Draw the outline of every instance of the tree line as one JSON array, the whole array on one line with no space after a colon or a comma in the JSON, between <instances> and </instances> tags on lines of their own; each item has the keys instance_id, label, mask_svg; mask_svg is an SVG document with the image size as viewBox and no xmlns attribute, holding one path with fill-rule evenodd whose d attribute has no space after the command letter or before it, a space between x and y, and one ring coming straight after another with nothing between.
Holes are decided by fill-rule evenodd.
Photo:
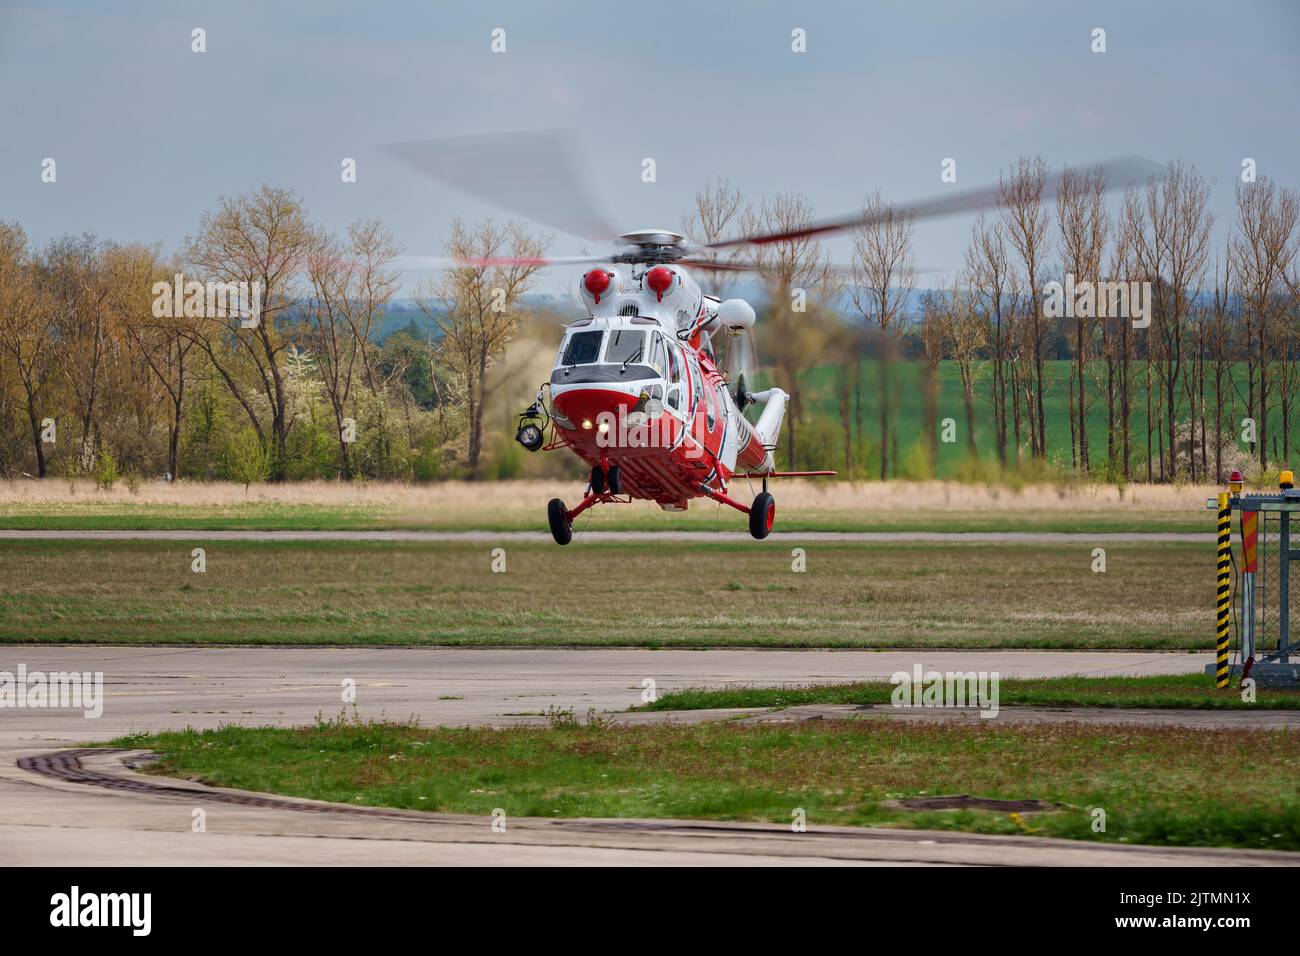
<instances>
[{"instance_id":1,"label":"tree line","mask_svg":"<svg viewBox=\"0 0 1300 956\"><path fill-rule=\"evenodd\" d=\"M1023 157L1001 174L996 207L976 218L960 269L946 288L918 290L911 220L874 192L864 203L864 225L853 231L850 263L837 267L814 240L803 238L763 246L755 263L769 290L761 329L779 384L791 391L789 434L783 450L791 466L826 467L801 449L800 430L817 431L816 454L826 455L828 423L807 416L804 398L810 365L833 363L840 435L834 445L843 471L863 475L862 458L871 458L872 475L884 479L902 474L897 415L899 392L919 376L900 374L894 363L903 358L918 366L924 412L914 441L928 454L930 474L939 453L938 397L943 368L954 370L962 396L964 441L972 461L985 453L1004 471L1044 465L1110 481L1220 480L1233 468L1265 469L1289 462L1298 379L1297 348L1300 325L1300 196L1265 177L1236 184L1234 218L1216 249L1208 183L1195 167L1175 160L1161 176L1111 197L1104 172L1066 170L1054 187L1041 157ZM796 193L752 204L721 178L696 194L696 207L682 225L693 238L710 242L735 225L794 231L814 220L807 200ZM1068 420L1068 441L1049 442L1051 407ZM798 293L815 289L816 302L800 304ZM864 421L866 404L875 405L875 422Z\"/></svg>"},{"instance_id":2,"label":"tree line","mask_svg":"<svg viewBox=\"0 0 1300 956\"><path fill-rule=\"evenodd\" d=\"M968 457L1006 472L1046 465L1109 481L1221 480L1234 467L1265 468L1290 461L1300 333L1300 197L1265 177L1236 186L1235 216L1216 249L1207 181L1193 166L1174 161L1164 176L1114 197L1101 173L1066 171L1053 191L1042 158L1019 158L1000 178L998 205L974 221L959 272L944 288L919 289L911 220L876 192L866 198L848 264L835 264L817 239L804 236L730 253L716 270L699 269L703 284L724 296L738 274L721 266L745 264L764 282L757 341L773 380L791 394L781 456L793 467L838 465L847 476L889 478L933 471L939 456L941 381L955 381L961 398L960 437ZM67 235L36 249L18 224L0 222L0 475L10 477L154 475L244 482L314 478L423 480L501 475L492 458L510 450L508 414L492 405L506 370L501 360L537 310L524 298L536 280L536 265L469 265L444 270L419 285L413 299L424 322L392 330L400 248L379 220L361 220L337 235L315 223L292 191L266 185L245 195L221 199L176 250ZM740 232L795 232L816 218L807 197L793 192L750 201L721 177L699 191L680 228L693 240L709 242ZM544 253L548 240L516 223L456 221L451 222L446 254L461 259L528 263ZM177 282L257 289L257 317L177 288ZM919 382L921 421L898 418Z\"/></svg>"},{"instance_id":3,"label":"tree line","mask_svg":"<svg viewBox=\"0 0 1300 956\"><path fill-rule=\"evenodd\" d=\"M479 473L483 457L483 408L489 371L518 327L533 268L470 268L451 270L419 287L415 301L428 320L380 337L400 282L395 241L379 220L357 221L338 236L312 222L300 199L288 190L266 186L249 194L220 201L172 256L147 245L101 241L90 235L62 237L37 250L18 224L0 222L0 476L166 476L240 481L365 477L416 480ZM470 226L454 221L447 250L454 256L538 255L539 240L517 224ZM256 289L257 312L226 301L226 289ZM204 284L214 284L222 295L215 305Z\"/></svg>"}]
</instances>

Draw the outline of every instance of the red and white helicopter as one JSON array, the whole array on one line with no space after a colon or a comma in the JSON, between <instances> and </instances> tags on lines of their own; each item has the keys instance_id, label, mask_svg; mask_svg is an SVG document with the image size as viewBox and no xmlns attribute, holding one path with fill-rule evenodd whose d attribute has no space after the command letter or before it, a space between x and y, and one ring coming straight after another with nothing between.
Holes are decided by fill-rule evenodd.
<instances>
[{"instance_id":1,"label":"red and white helicopter","mask_svg":"<svg viewBox=\"0 0 1300 956\"><path fill-rule=\"evenodd\" d=\"M550 377L531 406L522 413L516 439L531 451L568 448L591 468L583 499L571 509L559 498L548 502L548 524L557 544L572 541L574 519L597 503L653 500L666 511L685 511L691 498L708 497L748 515L751 536L763 540L773 528L776 510L768 478L835 475L834 471L777 471L774 459L788 397L778 386L749 394L743 368L753 346L735 341L753 331L756 313L749 302L706 295L686 267L714 271L751 270L752 265L710 258L720 250L793 241L871 225L867 215L860 211L788 231L745 236L699 245L670 230L643 230L617 236L615 252L599 256L457 260L459 265L595 266L581 277L579 296L587 314L566 327ZM608 241L614 234L591 204L568 150L570 139L560 131L421 141L390 146L389 152L416 169L537 221L585 238ZM895 207L913 220L982 210L999 203L999 187L991 186ZM1131 157L1077 172L1104 171L1110 188L1139 183L1163 170L1148 160ZM736 478L761 480L762 489L748 506L728 493ZM714 343L725 337L732 339L725 373L715 357ZM1044 181L1043 202L1051 201L1062 179L1059 172ZM764 406L753 424L743 414L751 402Z\"/></svg>"},{"instance_id":2,"label":"red and white helicopter","mask_svg":"<svg viewBox=\"0 0 1300 956\"><path fill-rule=\"evenodd\" d=\"M685 266L686 239L670 231L648 230L621 236L622 251L583 275L579 294L588 314L566 328L550 379L534 404L522 414L517 440L531 450L567 447L591 467L584 499L570 510L559 498L550 500L547 516L554 539L562 545L571 541L573 519L598 502L653 500L666 511L684 511L692 498L707 497L748 514L751 535L764 539L774 526L775 502L766 485L769 478L796 475L834 475L834 471L778 472L774 460L788 395L776 386L751 395L742 372L732 382L715 357L713 342L726 334L739 337L752 331L756 314L747 301L707 296ZM762 489L748 506L728 494L729 483L737 477L761 479ZM754 424L742 413L751 401L764 405ZM549 419L553 437L546 444L543 434Z\"/></svg>"}]
</instances>

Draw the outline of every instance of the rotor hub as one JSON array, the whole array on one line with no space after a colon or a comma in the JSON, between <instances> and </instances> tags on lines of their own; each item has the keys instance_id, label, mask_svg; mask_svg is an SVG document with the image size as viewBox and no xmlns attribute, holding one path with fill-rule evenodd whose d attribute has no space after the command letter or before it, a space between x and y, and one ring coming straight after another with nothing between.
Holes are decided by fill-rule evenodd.
<instances>
[{"instance_id":1,"label":"rotor hub","mask_svg":"<svg viewBox=\"0 0 1300 956\"><path fill-rule=\"evenodd\" d=\"M624 249L613 257L613 261L627 263L668 263L680 259L689 254L690 250L683 235L667 230L647 229L627 233L617 238L615 244Z\"/></svg>"}]
</instances>

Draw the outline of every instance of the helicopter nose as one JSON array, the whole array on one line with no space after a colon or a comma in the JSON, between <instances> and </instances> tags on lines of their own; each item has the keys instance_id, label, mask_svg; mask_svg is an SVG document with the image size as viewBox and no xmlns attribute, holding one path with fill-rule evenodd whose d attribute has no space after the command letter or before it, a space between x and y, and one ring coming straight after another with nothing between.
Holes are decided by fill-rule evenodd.
<instances>
[{"instance_id":1,"label":"helicopter nose","mask_svg":"<svg viewBox=\"0 0 1300 956\"><path fill-rule=\"evenodd\" d=\"M553 403L556 410L573 424L572 431L580 438L586 435L593 435L616 427L636 404L638 397L624 390L594 387L584 387L563 392L554 397Z\"/></svg>"}]
</instances>

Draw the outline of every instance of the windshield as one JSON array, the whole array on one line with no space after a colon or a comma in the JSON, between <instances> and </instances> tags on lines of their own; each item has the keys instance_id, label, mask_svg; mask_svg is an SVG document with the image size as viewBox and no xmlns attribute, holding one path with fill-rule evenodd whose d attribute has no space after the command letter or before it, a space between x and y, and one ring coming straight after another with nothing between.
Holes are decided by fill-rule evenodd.
<instances>
[{"instance_id":1,"label":"windshield","mask_svg":"<svg viewBox=\"0 0 1300 956\"><path fill-rule=\"evenodd\" d=\"M562 357L561 364L566 365L574 365L591 364L595 362L599 354L601 343L604 335L604 331L585 331L572 334Z\"/></svg>"},{"instance_id":2,"label":"windshield","mask_svg":"<svg viewBox=\"0 0 1300 956\"><path fill-rule=\"evenodd\" d=\"M629 364L642 360L644 356L645 331L620 329L611 332L609 342L606 349L605 362L612 364Z\"/></svg>"}]
</instances>

